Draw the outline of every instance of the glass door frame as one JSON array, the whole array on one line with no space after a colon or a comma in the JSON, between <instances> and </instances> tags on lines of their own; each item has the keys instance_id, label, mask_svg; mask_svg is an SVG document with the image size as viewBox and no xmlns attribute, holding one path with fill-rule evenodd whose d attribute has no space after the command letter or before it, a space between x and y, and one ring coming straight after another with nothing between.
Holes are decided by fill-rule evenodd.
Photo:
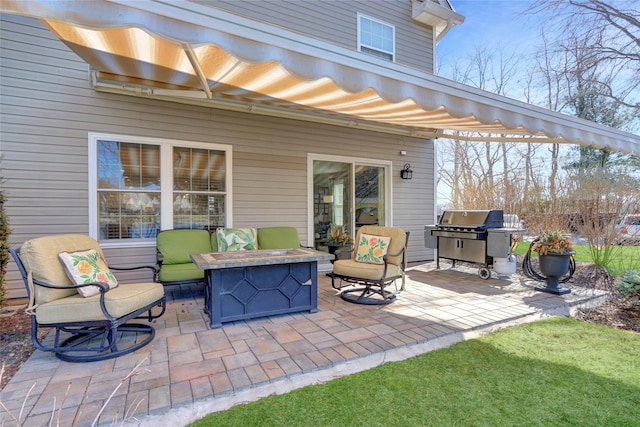
<instances>
[{"instance_id":1,"label":"glass door frame","mask_svg":"<svg viewBox=\"0 0 640 427\"><path fill-rule=\"evenodd\" d=\"M393 194L392 190L393 162L385 160L356 157L329 155L310 153L307 156L307 240L309 246L312 246L315 241L314 234L315 232L314 225L314 161L324 161L341 163L350 165L350 185L352 193L349 210L351 217L349 221L351 225L349 232L353 237L355 234L356 221L355 214L355 169L356 165L380 167L384 168L385 172L384 188L385 194L385 210L384 214L385 222L385 226L393 226L393 217L392 212Z\"/></svg>"}]
</instances>

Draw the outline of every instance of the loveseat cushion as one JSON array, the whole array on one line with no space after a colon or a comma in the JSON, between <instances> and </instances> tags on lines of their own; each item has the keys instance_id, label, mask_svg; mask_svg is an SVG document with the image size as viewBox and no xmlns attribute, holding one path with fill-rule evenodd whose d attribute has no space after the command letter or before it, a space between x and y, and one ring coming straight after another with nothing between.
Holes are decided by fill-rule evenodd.
<instances>
[{"instance_id":1,"label":"loveseat cushion","mask_svg":"<svg viewBox=\"0 0 640 427\"><path fill-rule=\"evenodd\" d=\"M297 230L295 227L283 226L275 226L273 227L268 227L258 228L257 232L259 249L288 249L297 248L301 246Z\"/></svg>"},{"instance_id":2,"label":"loveseat cushion","mask_svg":"<svg viewBox=\"0 0 640 427\"><path fill-rule=\"evenodd\" d=\"M159 281L168 283L171 282L190 281L196 279L204 279L204 270L200 270L193 262L188 263L167 265L163 264L158 276Z\"/></svg>"},{"instance_id":3,"label":"loveseat cushion","mask_svg":"<svg viewBox=\"0 0 640 427\"><path fill-rule=\"evenodd\" d=\"M212 251L208 231L201 229L176 229L174 230L167 230L159 232L156 241L157 249L162 255L162 269L164 269L165 265L184 264L192 263L190 255L194 253L208 253Z\"/></svg>"},{"instance_id":4,"label":"loveseat cushion","mask_svg":"<svg viewBox=\"0 0 640 427\"><path fill-rule=\"evenodd\" d=\"M76 293L73 295L52 301L38 306L36 312L36 318L39 324L55 324L106 320L100 306L100 294L85 298ZM105 295L105 305L109 313L115 318L119 318L162 299L164 295L163 284L151 282L149 283L122 284L115 288L109 290Z\"/></svg>"},{"instance_id":5,"label":"loveseat cushion","mask_svg":"<svg viewBox=\"0 0 640 427\"><path fill-rule=\"evenodd\" d=\"M23 244L20 250L20 256L27 271L33 273L33 278L43 282L59 286L74 286L57 254L63 252L74 252L95 249L104 260L104 255L97 241L87 235L77 234L66 234L41 237L27 241ZM62 289L50 289L39 286L35 286L33 290L36 304L42 304L73 295L83 299L74 287L68 290Z\"/></svg>"}]
</instances>

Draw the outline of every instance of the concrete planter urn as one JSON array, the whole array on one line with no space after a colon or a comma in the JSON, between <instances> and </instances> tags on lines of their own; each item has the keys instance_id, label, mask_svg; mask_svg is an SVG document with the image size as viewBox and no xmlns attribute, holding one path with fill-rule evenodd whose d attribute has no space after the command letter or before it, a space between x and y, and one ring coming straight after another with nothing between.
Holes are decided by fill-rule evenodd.
<instances>
[{"instance_id":1,"label":"concrete planter urn","mask_svg":"<svg viewBox=\"0 0 640 427\"><path fill-rule=\"evenodd\" d=\"M571 292L569 287L564 288L560 287L560 279L568 273L570 268L572 257L575 254L572 243L568 235L556 230L543 233L540 237L533 242L530 249L539 254L539 258L540 270L544 278L546 282L546 287L535 287L539 290L559 295Z\"/></svg>"},{"instance_id":2,"label":"concrete planter urn","mask_svg":"<svg viewBox=\"0 0 640 427\"><path fill-rule=\"evenodd\" d=\"M570 293L571 289L568 287L560 287L560 279L568 273L573 252L568 252L566 253L547 253L539 257L540 271L546 278L546 287L539 287L535 289L559 295Z\"/></svg>"}]
</instances>

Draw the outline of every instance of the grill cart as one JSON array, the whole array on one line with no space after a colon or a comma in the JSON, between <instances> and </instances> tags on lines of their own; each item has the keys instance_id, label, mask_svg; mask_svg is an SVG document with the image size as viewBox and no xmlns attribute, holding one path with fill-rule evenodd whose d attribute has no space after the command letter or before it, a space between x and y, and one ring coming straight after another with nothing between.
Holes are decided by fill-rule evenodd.
<instances>
[{"instance_id":1,"label":"grill cart","mask_svg":"<svg viewBox=\"0 0 640 427\"><path fill-rule=\"evenodd\" d=\"M437 249L437 268L440 268L440 258L448 259L452 261L454 268L457 260L479 265L478 275L484 279L489 279L491 275L490 268L494 268L497 274L511 274L515 272L515 258L511 254L514 241L513 235L525 231L520 228L504 228L504 210L449 210L442 213L438 224L425 226L425 247Z\"/></svg>"}]
</instances>

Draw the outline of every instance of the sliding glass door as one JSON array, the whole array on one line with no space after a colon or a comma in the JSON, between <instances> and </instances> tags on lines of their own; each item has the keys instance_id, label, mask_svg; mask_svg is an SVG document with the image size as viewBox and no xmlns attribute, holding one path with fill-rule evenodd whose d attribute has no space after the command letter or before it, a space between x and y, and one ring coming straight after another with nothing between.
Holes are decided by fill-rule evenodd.
<instances>
[{"instance_id":1,"label":"sliding glass door","mask_svg":"<svg viewBox=\"0 0 640 427\"><path fill-rule=\"evenodd\" d=\"M314 230L314 244L317 249L325 248L330 231L333 226L341 226L349 232L352 228L350 209L352 201L351 180L351 164L331 161L315 160L313 164Z\"/></svg>"},{"instance_id":2,"label":"sliding glass door","mask_svg":"<svg viewBox=\"0 0 640 427\"><path fill-rule=\"evenodd\" d=\"M326 160L320 156L309 163L313 170L312 189L314 246L321 250L327 250L327 241L332 227L341 226L353 236L361 225L387 225L388 209L388 198L387 177L389 173L390 164L376 164L345 158L343 162L332 158Z\"/></svg>"},{"instance_id":3,"label":"sliding glass door","mask_svg":"<svg viewBox=\"0 0 640 427\"><path fill-rule=\"evenodd\" d=\"M355 220L356 232L359 227L363 225L386 225L385 216L386 216L385 203L385 168L378 166L369 166L355 164Z\"/></svg>"}]
</instances>

